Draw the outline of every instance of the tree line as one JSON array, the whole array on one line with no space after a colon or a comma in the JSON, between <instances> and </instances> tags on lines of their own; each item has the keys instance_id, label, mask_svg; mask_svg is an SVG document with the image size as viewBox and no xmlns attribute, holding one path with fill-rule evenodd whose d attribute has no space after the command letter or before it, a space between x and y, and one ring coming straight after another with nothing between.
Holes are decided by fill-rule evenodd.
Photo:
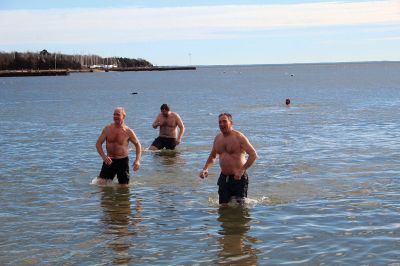
<instances>
[{"instance_id":1,"label":"tree line","mask_svg":"<svg viewBox=\"0 0 400 266\"><path fill-rule=\"evenodd\" d=\"M10 53L0 52L0 70L37 70L60 69L82 69L89 68L92 66L112 66L120 68L133 67L152 67L153 65L149 62L141 58L135 59L116 57L103 58L97 55L70 55L58 53L50 53L46 50L42 50L41 52L8 52Z\"/></svg>"}]
</instances>

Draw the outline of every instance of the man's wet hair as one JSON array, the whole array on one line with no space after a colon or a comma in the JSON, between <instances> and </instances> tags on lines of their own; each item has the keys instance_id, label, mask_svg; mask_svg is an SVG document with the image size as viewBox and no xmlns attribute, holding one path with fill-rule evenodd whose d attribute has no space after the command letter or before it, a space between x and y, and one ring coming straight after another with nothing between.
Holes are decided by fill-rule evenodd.
<instances>
[{"instance_id":1,"label":"man's wet hair","mask_svg":"<svg viewBox=\"0 0 400 266\"><path fill-rule=\"evenodd\" d=\"M170 108L168 104L162 104L160 108L161 112L163 110L170 111Z\"/></svg>"},{"instance_id":2,"label":"man's wet hair","mask_svg":"<svg viewBox=\"0 0 400 266\"><path fill-rule=\"evenodd\" d=\"M233 121L232 116L230 113L224 113L226 112L222 113L217 117L220 118L223 116L227 116L230 122L232 122Z\"/></svg>"}]
</instances>

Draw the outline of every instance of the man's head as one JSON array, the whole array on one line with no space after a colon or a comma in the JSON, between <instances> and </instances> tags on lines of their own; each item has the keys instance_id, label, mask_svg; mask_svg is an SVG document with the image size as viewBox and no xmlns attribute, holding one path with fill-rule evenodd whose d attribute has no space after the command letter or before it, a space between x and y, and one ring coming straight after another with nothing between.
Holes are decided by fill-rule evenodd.
<instances>
[{"instance_id":1,"label":"man's head","mask_svg":"<svg viewBox=\"0 0 400 266\"><path fill-rule=\"evenodd\" d=\"M117 125L122 125L124 122L125 116L126 118L126 113L123 107L117 107L114 111L114 116L113 114L114 122Z\"/></svg>"},{"instance_id":2,"label":"man's head","mask_svg":"<svg viewBox=\"0 0 400 266\"><path fill-rule=\"evenodd\" d=\"M233 122L232 119L232 115L228 113L221 113L219 116L219 127L222 133L225 134L229 133L232 129Z\"/></svg>"},{"instance_id":3,"label":"man's head","mask_svg":"<svg viewBox=\"0 0 400 266\"><path fill-rule=\"evenodd\" d=\"M167 104L162 104L160 108L161 112L163 115L163 116L167 117L169 115L170 109L169 105Z\"/></svg>"}]
</instances>

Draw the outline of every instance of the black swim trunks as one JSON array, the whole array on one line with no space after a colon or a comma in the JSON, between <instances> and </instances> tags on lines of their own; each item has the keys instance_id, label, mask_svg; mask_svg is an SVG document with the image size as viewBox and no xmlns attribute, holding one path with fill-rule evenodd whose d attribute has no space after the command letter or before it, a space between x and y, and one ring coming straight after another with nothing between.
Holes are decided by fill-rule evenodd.
<instances>
[{"instance_id":1,"label":"black swim trunks","mask_svg":"<svg viewBox=\"0 0 400 266\"><path fill-rule=\"evenodd\" d=\"M177 144L175 138L157 137L153 142L151 145L157 147L157 149L161 149L165 148L167 149L174 150Z\"/></svg>"},{"instance_id":2,"label":"black swim trunks","mask_svg":"<svg viewBox=\"0 0 400 266\"><path fill-rule=\"evenodd\" d=\"M113 180L116 174L118 179L119 184L128 184L129 182L129 159L130 158L126 157L125 158L117 159L112 159L112 164L108 165L103 162L103 163L100 174L99 175L100 178Z\"/></svg>"},{"instance_id":3,"label":"black swim trunks","mask_svg":"<svg viewBox=\"0 0 400 266\"><path fill-rule=\"evenodd\" d=\"M217 183L219 187L218 193L219 195L219 202L220 204L224 203L228 203L231 199L233 197L234 197L242 199L246 197L247 197L248 183L248 176L246 172L245 172L241 178L240 180L235 180L233 175L225 175L221 173Z\"/></svg>"}]
</instances>

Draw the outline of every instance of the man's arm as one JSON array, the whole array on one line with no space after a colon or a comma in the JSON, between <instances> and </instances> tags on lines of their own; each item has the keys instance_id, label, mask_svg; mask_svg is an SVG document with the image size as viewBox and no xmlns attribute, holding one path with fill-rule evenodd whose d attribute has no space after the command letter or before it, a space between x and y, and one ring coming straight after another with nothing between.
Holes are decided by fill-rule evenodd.
<instances>
[{"instance_id":1,"label":"man's arm","mask_svg":"<svg viewBox=\"0 0 400 266\"><path fill-rule=\"evenodd\" d=\"M179 133L176 141L177 145L179 145L184 134L185 130L184 124L183 124L182 120L178 114L176 114L177 124L177 125L179 129Z\"/></svg>"},{"instance_id":2,"label":"man's arm","mask_svg":"<svg viewBox=\"0 0 400 266\"><path fill-rule=\"evenodd\" d=\"M137 137L133 131L134 130L129 129L129 140L134 144L135 148L135 153L136 155L135 160L133 164L133 170L135 171L139 170L140 166L141 154L141 145Z\"/></svg>"},{"instance_id":3,"label":"man's arm","mask_svg":"<svg viewBox=\"0 0 400 266\"><path fill-rule=\"evenodd\" d=\"M161 114L158 114L155 119L152 125L152 126L155 130L158 126L161 126L161 122L160 122L159 118Z\"/></svg>"},{"instance_id":4,"label":"man's arm","mask_svg":"<svg viewBox=\"0 0 400 266\"><path fill-rule=\"evenodd\" d=\"M106 140L106 133L107 127L105 127L102 131L102 132L96 142L96 147L97 151L103 160L107 165L110 165L112 163L112 159L104 153L103 147L102 146L103 144Z\"/></svg>"},{"instance_id":5,"label":"man's arm","mask_svg":"<svg viewBox=\"0 0 400 266\"><path fill-rule=\"evenodd\" d=\"M252 145L247 138L247 137L242 134L241 135L241 148L249 155L246 162L243 166L243 169L244 171L248 169L254 163L257 158L257 154L255 149Z\"/></svg>"},{"instance_id":6,"label":"man's arm","mask_svg":"<svg viewBox=\"0 0 400 266\"><path fill-rule=\"evenodd\" d=\"M212 149L208 158L202 171L200 172L199 177L203 178L208 177L208 170L211 165L215 162L217 155L217 154L215 146L216 139L215 138L214 143Z\"/></svg>"}]
</instances>

